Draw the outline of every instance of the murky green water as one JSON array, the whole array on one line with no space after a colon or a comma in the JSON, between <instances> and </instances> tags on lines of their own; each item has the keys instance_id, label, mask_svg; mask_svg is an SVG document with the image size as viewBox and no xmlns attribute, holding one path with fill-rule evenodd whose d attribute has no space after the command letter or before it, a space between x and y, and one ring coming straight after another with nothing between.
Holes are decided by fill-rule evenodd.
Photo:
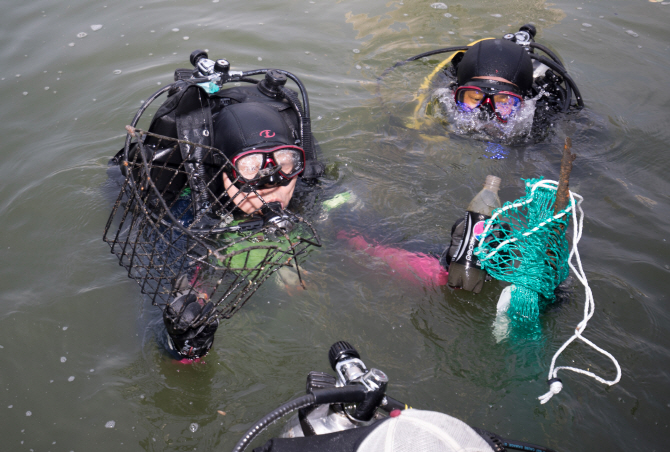
<instances>
[{"instance_id":1,"label":"murky green water","mask_svg":"<svg viewBox=\"0 0 670 452\"><path fill-rule=\"evenodd\" d=\"M0 129L3 141L0 171L1 276L0 321L0 416L3 451L229 450L250 424L283 402L301 393L308 370L328 370L326 352L333 341L346 339L359 348L366 363L388 372L391 395L418 408L442 411L489 430L566 451L609 450L666 450L670 410L670 317L666 297L669 268L668 149L670 5L645 1L547 3L527 0L449 3L447 11L430 8L431 1L257 1L49 2L43 1L5 3L0 21ZM307 290L288 289L270 280L234 319L218 331L215 346L205 365L181 366L173 363L156 343L161 320L100 239L117 188L107 185L106 162L122 144L124 128L144 98L171 81L174 68L188 66L188 54L198 47L230 60L235 69L279 67L299 74L310 92L314 132L333 171L320 190L322 199L352 189L365 205L360 210L335 212L317 226L325 244L306 261ZM564 373L565 390L546 405L539 405L551 357L582 317L583 295L576 284L571 299L542 314L540 336L519 332L514 338L497 344L491 330L500 283L489 283L479 296L397 279L384 263L349 248L337 236L338 231L365 231L371 239L417 251L442 251L452 223L489 173L503 177L502 197L508 201L522 194L520 178L557 176L561 145L568 134L578 155L570 187L585 197L586 224L580 250L596 301L596 312L585 335L617 357L624 371L621 383L609 389L585 377ZM396 61L427 50L506 33L531 20L539 26L538 40L561 54L583 94L588 109L556 125L555 132L543 143L507 148L504 160L487 159L486 143L444 135L434 123L419 131L404 128L418 86L433 64L419 61L394 72L377 96L374 78ZM563 364L579 364L612 378L611 364L582 346L573 346L561 358ZM274 425L265 437L279 432Z\"/></svg>"}]
</instances>

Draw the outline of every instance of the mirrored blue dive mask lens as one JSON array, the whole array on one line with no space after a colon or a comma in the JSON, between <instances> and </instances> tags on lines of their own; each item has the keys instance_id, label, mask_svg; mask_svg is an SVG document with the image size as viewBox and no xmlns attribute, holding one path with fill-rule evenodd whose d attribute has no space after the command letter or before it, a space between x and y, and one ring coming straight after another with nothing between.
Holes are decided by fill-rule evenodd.
<instances>
[{"instance_id":1,"label":"mirrored blue dive mask lens","mask_svg":"<svg viewBox=\"0 0 670 452\"><path fill-rule=\"evenodd\" d=\"M455 101L460 110L466 112L473 112L489 102L492 106L493 110L500 119L507 119L516 112L523 102L522 97L514 93L503 91L489 94L477 87L471 86L464 86L458 88L455 93Z\"/></svg>"}]
</instances>

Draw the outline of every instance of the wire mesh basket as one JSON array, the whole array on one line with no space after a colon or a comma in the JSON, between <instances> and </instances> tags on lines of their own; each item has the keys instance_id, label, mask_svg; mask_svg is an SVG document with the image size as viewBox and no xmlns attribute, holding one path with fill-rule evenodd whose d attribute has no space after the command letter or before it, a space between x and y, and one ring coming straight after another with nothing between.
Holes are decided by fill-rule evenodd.
<instances>
[{"instance_id":1,"label":"wire mesh basket","mask_svg":"<svg viewBox=\"0 0 670 452\"><path fill-rule=\"evenodd\" d=\"M175 298L187 294L195 294L198 298L211 303L212 309L197 320L201 323L229 318L242 307L265 280L282 267L293 267L303 283L297 261L312 246L321 246L320 239L311 224L298 215L282 209L277 203L266 203L252 187L240 190L231 197L223 187L223 176L231 167L231 163L219 149L192 142L155 134L128 126L128 135L123 156L118 163L126 177L107 223L103 238L131 277L139 283L142 293L147 294L153 303L163 309ZM263 206L251 215L235 218L235 206L253 194L263 201Z\"/></svg>"}]
</instances>

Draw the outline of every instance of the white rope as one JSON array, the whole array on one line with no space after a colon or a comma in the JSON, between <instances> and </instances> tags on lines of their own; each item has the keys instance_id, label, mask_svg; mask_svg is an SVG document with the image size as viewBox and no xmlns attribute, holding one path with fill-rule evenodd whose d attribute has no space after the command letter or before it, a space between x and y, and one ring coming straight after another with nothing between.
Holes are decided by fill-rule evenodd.
<instances>
[{"instance_id":1,"label":"white rope","mask_svg":"<svg viewBox=\"0 0 670 452\"><path fill-rule=\"evenodd\" d=\"M482 233L478 247L482 248L489 230L493 224L493 220L506 211L512 208L516 208L521 207L533 201L535 192L539 188L544 188L557 191L558 182L544 179L537 182L532 186L530 196L522 202L510 203L496 210L492 217L486 221L486 225ZM539 230L546 225L564 216L574 208L572 206L545 220L530 230L523 233L523 237L528 237ZM487 260L493 256L507 244L515 242L519 239L516 237L503 241L485 257L480 257L477 251L473 252L482 261ZM576 195L579 199L579 203L581 203L581 196Z\"/></svg>"},{"instance_id":2,"label":"white rope","mask_svg":"<svg viewBox=\"0 0 670 452\"><path fill-rule=\"evenodd\" d=\"M602 383L610 386L619 382L621 377L621 369L619 363L610 353L599 347L589 340L582 336L588 322L595 312L594 298L583 269L577 245L582 236L583 226L583 211L581 207L582 197L570 191L570 203L573 210L576 206L577 212L573 217L573 244L568 261L569 266L585 289L584 319L576 326L575 334L566 341L553 356L547 380L551 382L549 392L539 397L540 403L544 404L561 391L563 385L557 378L558 371L565 369L591 377ZM615 380L606 380L592 372L569 366L554 367L558 356L577 338L608 358L613 362L617 371ZM576 266L572 262L574 257ZM578 202L574 204L577 197Z\"/></svg>"},{"instance_id":3,"label":"white rope","mask_svg":"<svg viewBox=\"0 0 670 452\"><path fill-rule=\"evenodd\" d=\"M561 391L563 386L557 375L559 370L568 370L591 377L602 383L610 386L619 382L621 377L621 369L619 363L610 353L599 347L589 340L582 336L588 322L595 312L594 298L583 269L578 249L578 244L582 236L584 215L581 206L583 197L569 190L570 203L569 207L541 223L529 231L525 232L522 236L528 236L534 233L547 224L564 216L569 212L573 212L572 220L573 226L573 244L569 256L568 265L585 289L584 319L576 326L575 334L566 341L553 356L548 377L550 387L547 393L539 397L540 403L544 404ZM600 353L608 357L615 365L617 373L615 380L606 380L592 372L574 367L566 366L554 367L558 356L577 338ZM487 234L495 218L511 208L518 208L532 202L536 191L539 187L557 191L558 181L542 180L535 183L531 188L530 196L522 202L508 204L497 210L487 222L479 243L477 247L482 248ZM516 237L504 241L480 260L487 260L497 253L504 246L517 240ZM576 266L572 263L575 258Z\"/></svg>"}]
</instances>

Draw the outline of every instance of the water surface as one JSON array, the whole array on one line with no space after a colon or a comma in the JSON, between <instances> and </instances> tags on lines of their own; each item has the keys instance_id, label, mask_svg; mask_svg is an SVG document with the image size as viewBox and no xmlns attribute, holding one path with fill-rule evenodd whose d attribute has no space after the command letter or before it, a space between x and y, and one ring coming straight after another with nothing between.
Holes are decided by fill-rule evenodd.
<instances>
[{"instance_id":1,"label":"water surface","mask_svg":"<svg viewBox=\"0 0 670 452\"><path fill-rule=\"evenodd\" d=\"M366 364L385 370L391 380L389 393L415 407L442 411L482 428L565 451L610 450L665 450L670 414L670 320L666 296L670 264L667 159L669 93L667 87L670 5L648 1L572 2L515 1L450 3L445 11L419 1L156 1L130 5L121 1L52 3L41 0L4 7L0 30L0 129L3 139L0 194L1 251L0 375L3 451L229 450L253 421L302 392L309 370L328 371L326 351L334 341L346 339L358 347ZM299 290L268 281L238 315L218 331L214 349L201 366L177 366L162 352L160 318L100 240L117 188L106 180L106 161L122 146L124 127L145 98L172 80L173 69L188 66L188 54L197 47L230 61L234 69L277 67L297 73L309 89L314 131L331 170L317 191L321 200L350 189L363 206L336 211L316 225L325 244L305 262L307 290ZM386 264L348 246L336 236L341 231L365 231L370 240L415 251L442 252L452 224L490 173L503 178L501 197L508 201L522 194L521 177L556 178L564 136L570 136L577 155L570 186L585 198L586 221L580 250L597 306L585 336L617 356L623 370L622 382L610 389L582 376L563 374L565 390L544 406L539 404L551 357L582 317L583 295L575 282L571 298L542 314L540 335L520 328L511 339L497 343L491 328L502 283L490 282L479 296L397 278ZM419 130L406 128L419 84L439 59L413 63L393 72L377 92L376 77L397 61L428 50L507 33L532 20L539 27L538 40L560 54L581 90L588 108L557 123L546 141L499 149L504 159L490 159L490 144L448 134L439 123L426 122ZM610 379L615 373L608 361L579 344L565 351L561 363L585 366ZM274 425L263 438L276 434L281 425ZM306 213L319 217L318 203Z\"/></svg>"}]
</instances>

